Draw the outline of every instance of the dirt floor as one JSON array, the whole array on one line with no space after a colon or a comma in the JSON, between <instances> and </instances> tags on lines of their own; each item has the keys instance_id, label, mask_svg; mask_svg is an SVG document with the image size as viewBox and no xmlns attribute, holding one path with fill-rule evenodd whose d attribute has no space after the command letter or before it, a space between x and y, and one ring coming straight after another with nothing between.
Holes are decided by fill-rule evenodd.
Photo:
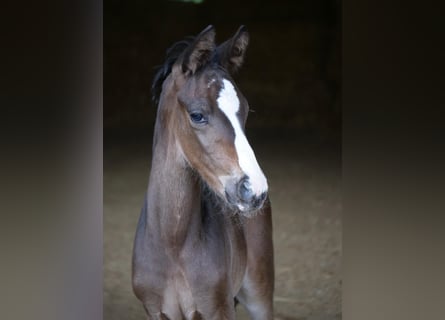
<instances>
[{"instance_id":1,"label":"dirt floor","mask_svg":"<svg viewBox=\"0 0 445 320\"><path fill-rule=\"evenodd\" d=\"M287 133L279 133L275 130L264 130L259 134L248 133L248 137L269 182L273 213L276 280L275 299L274 297L276 319L291 320L341 319L341 237L342 233L341 214L342 209L341 196L341 155L339 144L326 143L319 140ZM143 308L132 292L131 285L131 261L132 243L144 193L147 187L151 156L151 127L136 133L123 135L117 134L106 136L104 150L104 320L133 320L146 318ZM238 319L248 319L243 309L238 306Z\"/></svg>"}]
</instances>

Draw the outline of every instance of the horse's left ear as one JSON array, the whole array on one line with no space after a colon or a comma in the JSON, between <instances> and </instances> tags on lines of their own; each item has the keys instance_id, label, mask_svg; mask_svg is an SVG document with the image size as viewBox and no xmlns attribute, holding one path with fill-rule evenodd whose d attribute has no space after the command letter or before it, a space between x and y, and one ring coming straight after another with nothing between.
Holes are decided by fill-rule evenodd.
<instances>
[{"instance_id":1,"label":"horse's left ear","mask_svg":"<svg viewBox=\"0 0 445 320\"><path fill-rule=\"evenodd\" d=\"M200 68L209 62L211 58L213 52L215 48L215 30L213 26L209 25L195 38L193 42L186 51L183 58L182 65L182 71L187 74L193 74Z\"/></svg>"},{"instance_id":2,"label":"horse's left ear","mask_svg":"<svg viewBox=\"0 0 445 320\"><path fill-rule=\"evenodd\" d=\"M232 38L231 38L217 47L216 52L218 61L220 64L222 66L231 73L235 73L242 65L244 61L245 53L247 49L249 42L249 34L245 26L241 26Z\"/></svg>"}]
</instances>

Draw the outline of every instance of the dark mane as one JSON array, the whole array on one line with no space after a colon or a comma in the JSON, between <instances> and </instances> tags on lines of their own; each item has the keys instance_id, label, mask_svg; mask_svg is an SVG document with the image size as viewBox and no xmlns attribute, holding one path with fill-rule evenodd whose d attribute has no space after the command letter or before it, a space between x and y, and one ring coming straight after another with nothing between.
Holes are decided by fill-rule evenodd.
<instances>
[{"instance_id":1,"label":"dark mane","mask_svg":"<svg viewBox=\"0 0 445 320\"><path fill-rule=\"evenodd\" d=\"M157 67L157 71L154 78L151 89L152 91L152 101L157 105L159 101L160 95L162 89L162 85L164 81L168 76L171 72L172 67L177 60L180 56L185 50L193 41L195 37L189 36L184 39L173 44L166 52L166 57L165 61L163 65Z\"/></svg>"}]
</instances>

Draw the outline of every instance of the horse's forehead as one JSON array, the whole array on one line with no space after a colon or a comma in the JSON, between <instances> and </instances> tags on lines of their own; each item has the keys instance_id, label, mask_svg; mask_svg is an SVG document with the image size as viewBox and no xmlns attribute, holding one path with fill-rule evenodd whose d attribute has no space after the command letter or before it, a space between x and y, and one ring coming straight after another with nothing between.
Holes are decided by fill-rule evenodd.
<instances>
[{"instance_id":1,"label":"horse's forehead","mask_svg":"<svg viewBox=\"0 0 445 320\"><path fill-rule=\"evenodd\" d=\"M202 85L205 90L210 89L210 91L215 91L219 92L221 88L223 85L223 77L219 75L214 73L211 73L202 78Z\"/></svg>"},{"instance_id":2,"label":"horse's forehead","mask_svg":"<svg viewBox=\"0 0 445 320\"><path fill-rule=\"evenodd\" d=\"M206 98L212 101L216 101L222 94L227 95L227 88L224 87L229 86L233 96L234 93L239 100L238 104L242 106L244 100L242 94L238 90L236 85L231 78L226 75L213 70L209 72L205 72L194 78L190 79L189 85L184 88L185 95L189 97L189 99L202 98Z\"/></svg>"},{"instance_id":3,"label":"horse's forehead","mask_svg":"<svg viewBox=\"0 0 445 320\"><path fill-rule=\"evenodd\" d=\"M224 77L214 72L209 72L211 73L206 73L199 76L192 80L191 85L192 85L190 93L200 96L205 95L215 99L217 98L219 93L224 85L223 83Z\"/></svg>"},{"instance_id":4,"label":"horse's forehead","mask_svg":"<svg viewBox=\"0 0 445 320\"><path fill-rule=\"evenodd\" d=\"M223 82L224 76L215 71L210 71L212 72L205 73L202 78L203 84L205 87L205 88L209 89L214 87L219 90L223 85Z\"/></svg>"},{"instance_id":5,"label":"horse's forehead","mask_svg":"<svg viewBox=\"0 0 445 320\"><path fill-rule=\"evenodd\" d=\"M217 102L218 102L218 106L229 118L233 115L237 114L240 108L240 100L238 94L234 85L231 81L227 79L223 79L223 83L222 87L219 92Z\"/></svg>"},{"instance_id":6,"label":"horse's forehead","mask_svg":"<svg viewBox=\"0 0 445 320\"><path fill-rule=\"evenodd\" d=\"M218 81L216 77L210 77L210 79L208 79L207 84L207 88L211 88L212 85Z\"/></svg>"}]
</instances>

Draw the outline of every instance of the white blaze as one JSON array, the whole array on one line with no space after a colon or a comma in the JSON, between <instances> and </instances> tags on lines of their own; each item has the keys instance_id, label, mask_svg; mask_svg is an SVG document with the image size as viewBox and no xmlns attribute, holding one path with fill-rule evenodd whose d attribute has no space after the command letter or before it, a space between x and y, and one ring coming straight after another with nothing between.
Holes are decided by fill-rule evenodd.
<instances>
[{"instance_id":1,"label":"white blaze","mask_svg":"<svg viewBox=\"0 0 445 320\"><path fill-rule=\"evenodd\" d=\"M235 133L235 141L234 141L240 167L249 178L249 180L252 190L255 195L259 195L268 190L267 181L257 161L254 153L241 127L237 114L239 110L240 104L235 88L230 81L223 79L224 86L220 92L217 101L219 107L227 117L231 123Z\"/></svg>"}]
</instances>

